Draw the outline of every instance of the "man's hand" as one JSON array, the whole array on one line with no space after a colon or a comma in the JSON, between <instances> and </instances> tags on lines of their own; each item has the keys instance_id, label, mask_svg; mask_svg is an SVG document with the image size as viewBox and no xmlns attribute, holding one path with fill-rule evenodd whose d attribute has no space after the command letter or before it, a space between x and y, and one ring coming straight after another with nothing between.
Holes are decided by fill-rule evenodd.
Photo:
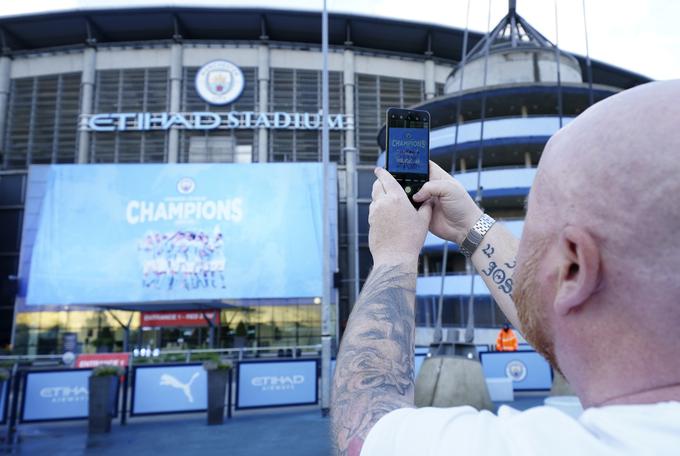
<instances>
[{"instance_id":1,"label":"man's hand","mask_svg":"<svg viewBox=\"0 0 680 456\"><path fill-rule=\"evenodd\" d=\"M433 206L429 230L438 237L461 244L482 213L463 186L449 174L430 160L430 180L413 197L414 201L419 202L430 200Z\"/></svg>"},{"instance_id":2,"label":"man's hand","mask_svg":"<svg viewBox=\"0 0 680 456\"><path fill-rule=\"evenodd\" d=\"M369 209L369 246L375 265L417 264L417 259L424 242L430 223L432 209L429 203L424 204L417 210L412 205L401 186L389 172L382 168L376 168L375 173L378 179L374 183L372 193L372 202Z\"/></svg>"}]
</instances>

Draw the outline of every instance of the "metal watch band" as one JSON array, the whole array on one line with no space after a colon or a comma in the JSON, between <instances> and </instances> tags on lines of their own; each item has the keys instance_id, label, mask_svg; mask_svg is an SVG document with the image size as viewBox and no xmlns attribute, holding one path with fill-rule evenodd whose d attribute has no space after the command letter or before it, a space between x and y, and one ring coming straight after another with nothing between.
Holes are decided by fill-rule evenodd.
<instances>
[{"instance_id":1,"label":"metal watch band","mask_svg":"<svg viewBox=\"0 0 680 456\"><path fill-rule=\"evenodd\" d=\"M485 235L495 222L494 219L486 214L483 214L471 229L466 237L460 246L460 252L464 254L468 258L472 256L472 255L479 245Z\"/></svg>"}]
</instances>

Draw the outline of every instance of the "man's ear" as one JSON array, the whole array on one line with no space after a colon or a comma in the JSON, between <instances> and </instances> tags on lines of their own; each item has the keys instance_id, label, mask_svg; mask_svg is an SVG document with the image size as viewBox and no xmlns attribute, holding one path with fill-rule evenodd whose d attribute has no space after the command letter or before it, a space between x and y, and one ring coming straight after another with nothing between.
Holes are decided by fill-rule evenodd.
<instances>
[{"instance_id":1,"label":"man's ear","mask_svg":"<svg viewBox=\"0 0 680 456\"><path fill-rule=\"evenodd\" d=\"M596 292L601 279L600 256L599 248L594 239L587 231L578 227L566 226L559 237L558 253L560 257L557 288L554 304L555 310L559 316L563 316L581 305L592 295Z\"/></svg>"}]
</instances>

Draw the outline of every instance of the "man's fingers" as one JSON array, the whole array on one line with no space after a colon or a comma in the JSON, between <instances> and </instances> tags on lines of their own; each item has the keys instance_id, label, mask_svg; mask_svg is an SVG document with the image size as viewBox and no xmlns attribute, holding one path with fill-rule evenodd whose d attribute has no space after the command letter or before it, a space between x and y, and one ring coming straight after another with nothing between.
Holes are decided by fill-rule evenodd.
<instances>
[{"instance_id":1,"label":"man's fingers","mask_svg":"<svg viewBox=\"0 0 680 456\"><path fill-rule=\"evenodd\" d=\"M430 160L429 163L430 180L440 180L451 179L451 175L439 166L434 162Z\"/></svg>"},{"instance_id":2,"label":"man's fingers","mask_svg":"<svg viewBox=\"0 0 680 456\"><path fill-rule=\"evenodd\" d=\"M374 201L381 196L385 194L385 190L380 180L376 179L372 187L372 198Z\"/></svg>"},{"instance_id":3,"label":"man's fingers","mask_svg":"<svg viewBox=\"0 0 680 456\"><path fill-rule=\"evenodd\" d=\"M429 226L431 217L432 215L432 205L430 202L426 202L421 205L417 211L418 215L419 218L424 222L426 226Z\"/></svg>"},{"instance_id":4,"label":"man's fingers","mask_svg":"<svg viewBox=\"0 0 680 456\"><path fill-rule=\"evenodd\" d=\"M403 193L402 187L390 173L383 168L379 167L375 169L375 173L379 181L381 182L386 193L391 194L389 193L401 192Z\"/></svg>"},{"instance_id":5,"label":"man's fingers","mask_svg":"<svg viewBox=\"0 0 680 456\"><path fill-rule=\"evenodd\" d=\"M430 181L423 185L419 191L413 196L413 199L418 202L421 202L435 196L440 197L449 196L452 192L452 183L444 180L433 180L435 181Z\"/></svg>"}]
</instances>

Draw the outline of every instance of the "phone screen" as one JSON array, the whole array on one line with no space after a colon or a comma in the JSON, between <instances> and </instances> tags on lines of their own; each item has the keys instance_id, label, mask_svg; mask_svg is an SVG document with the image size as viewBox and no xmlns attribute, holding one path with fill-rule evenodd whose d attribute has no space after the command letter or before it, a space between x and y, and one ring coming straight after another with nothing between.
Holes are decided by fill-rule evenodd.
<instances>
[{"instance_id":1,"label":"phone screen","mask_svg":"<svg viewBox=\"0 0 680 456\"><path fill-rule=\"evenodd\" d=\"M428 112L404 109L390 108L387 112L386 155L386 169L391 173L404 189L406 193L413 202L411 198L429 178L429 129L430 117ZM415 207L420 206L414 202Z\"/></svg>"},{"instance_id":2,"label":"phone screen","mask_svg":"<svg viewBox=\"0 0 680 456\"><path fill-rule=\"evenodd\" d=\"M404 121L409 126L397 127L390 127L389 132L389 157L388 169L390 172L407 174L414 173L427 175L428 169L429 130L423 127L424 121Z\"/></svg>"}]
</instances>

